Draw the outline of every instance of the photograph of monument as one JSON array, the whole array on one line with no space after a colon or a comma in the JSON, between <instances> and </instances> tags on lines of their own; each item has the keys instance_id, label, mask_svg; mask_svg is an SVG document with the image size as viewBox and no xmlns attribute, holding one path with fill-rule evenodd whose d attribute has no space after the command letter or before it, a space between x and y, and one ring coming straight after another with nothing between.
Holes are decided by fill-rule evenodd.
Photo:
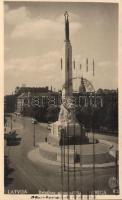
<instances>
[{"instance_id":1,"label":"photograph of monument","mask_svg":"<svg viewBox=\"0 0 122 200\"><path fill-rule=\"evenodd\" d=\"M61 199L70 199L70 197L77 199L77 196L81 199L92 195L94 200L99 195L119 195L119 155L118 140L119 136L118 127L118 3L112 3L58 2L36 2L32 1L18 2L6 1L4 4L4 28L5 32L4 49L4 75L5 86L4 105L4 194L32 194L37 196L54 194L59 195Z\"/></svg>"}]
</instances>

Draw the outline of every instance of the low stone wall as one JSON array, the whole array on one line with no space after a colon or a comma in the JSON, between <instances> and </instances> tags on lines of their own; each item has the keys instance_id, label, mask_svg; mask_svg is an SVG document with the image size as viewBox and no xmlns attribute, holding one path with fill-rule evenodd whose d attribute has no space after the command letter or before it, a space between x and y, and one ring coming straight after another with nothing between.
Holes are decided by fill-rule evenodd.
<instances>
[{"instance_id":1,"label":"low stone wall","mask_svg":"<svg viewBox=\"0 0 122 200\"><path fill-rule=\"evenodd\" d=\"M91 151L91 154L85 155L81 155L77 152L76 151L74 155L74 150L70 148L68 153L68 149L69 148L65 147L65 153L63 147L62 149L62 160L63 162L68 163L68 159L69 159L69 163L74 163L75 160L75 163L80 163L80 159L82 164L93 164L93 161L95 161L95 164L100 164L112 162L115 162L115 158L109 154L109 148L108 146L108 151L103 152L99 153L96 152L96 153L93 158L93 151ZM61 147L52 146L52 145L45 143L40 143L39 146L39 151L42 157L43 157L49 160L61 162Z\"/></svg>"}]
</instances>

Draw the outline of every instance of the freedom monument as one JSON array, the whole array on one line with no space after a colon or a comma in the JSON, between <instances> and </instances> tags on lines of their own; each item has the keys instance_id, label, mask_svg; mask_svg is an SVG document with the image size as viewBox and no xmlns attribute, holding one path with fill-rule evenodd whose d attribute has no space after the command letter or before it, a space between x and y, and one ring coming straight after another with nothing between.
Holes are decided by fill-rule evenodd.
<instances>
[{"instance_id":1,"label":"freedom monument","mask_svg":"<svg viewBox=\"0 0 122 200\"><path fill-rule=\"evenodd\" d=\"M92 131L88 135L86 133L84 125L79 122L76 118L76 110L75 104L73 100L73 88L72 65L72 47L70 42L69 31L69 21L68 14L69 13L65 12L65 56L64 79L64 84L62 90L62 102L60 107L60 111L58 121L54 122L51 126L51 130L48 136L44 142L38 143L38 148L33 150L29 154L29 158L34 161L42 162L53 165L57 166L63 165L63 169L65 170L65 167L76 167L80 169L83 168L107 167L111 166L115 166L116 146L111 142L105 140L97 139ZM87 80L80 76L81 83L80 88L80 93L86 92L84 82ZM62 58L61 60L61 69L62 67ZM93 76L94 74L94 67L93 69ZM93 62L93 68L94 66L94 60Z\"/></svg>"},{"instance_id":2,"label":"freedom monument","mask_svg":"<svg viewBox=\"0 0 122 200\"><path fill-rule=\"evenodd\" d=\"M73 100L73 86L72 79L73 81L72 72L72 48L69 37L69 23L68 14L66 11L65 16L65 58L64 77L64 84L62 90L62 104L61 104L59 116L58 121L55 122L52 126L51 133L49 141L52 143L56 144L60 144L62 145L64 140L64 145L67 144L71 144L79 142L80 143L88 142L88 138L85 136L85 132L81 128L81 126L76 118L75 113L75 106ZM82 134L81 132L82 130Z\"/></svg>"}]
</instances>

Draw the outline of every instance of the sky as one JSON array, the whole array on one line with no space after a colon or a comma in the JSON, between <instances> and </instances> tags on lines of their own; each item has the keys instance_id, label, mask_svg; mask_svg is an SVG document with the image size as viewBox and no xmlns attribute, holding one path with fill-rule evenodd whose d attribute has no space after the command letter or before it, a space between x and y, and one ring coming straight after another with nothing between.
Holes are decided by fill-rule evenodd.
<instances>
[{"instance_id":1,"label":"sky","mask_svg":"<svg viewBox=\"0 0 122 200\"><path fill-rule=\"evenodd\" d=\"M68 10L70 25L70 40L72 47L72 60L75 59L76 65L76 70L73 69L73 77L82 75L91 82L95 89L101 88L106 89L116 89L118 86L118 8L117 4L107 3L84 3L80 2L68 3L64 2L60 3L32 2L5 2L4 7L4 66L5 94L10 94L14 91L16 86L20 86L23 84L30 87L40 87L51 86L57 90L62 88L63 82L63 70L61 72L60 62L61 56L63 59L63 68L64 70L64 50L65 46L64 39L65 41L64 24L64 12ZM92 66L93 58L95 63L95 77L92 76ZM74 90L78 89L80 83L78 79L77 81L74 81ZM89 70L86 74L86 58L88 58L89 66ZM82 65L82 69L80 72L80 62Z\"/></svg>"}]
</instances>

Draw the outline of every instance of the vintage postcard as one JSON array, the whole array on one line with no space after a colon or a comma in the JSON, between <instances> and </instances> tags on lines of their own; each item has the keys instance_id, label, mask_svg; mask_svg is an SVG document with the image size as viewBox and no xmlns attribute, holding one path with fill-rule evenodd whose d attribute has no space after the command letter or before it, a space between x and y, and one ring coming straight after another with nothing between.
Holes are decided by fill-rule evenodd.
<instances>
[{"instance_id":1,"label":"vintage postcard","mask_svg":"<svg viewBox=\"0 0 122 200\"><path fill-rule=\"evenodd\" d=\"M119 69L119 41L120 21L119 14L121 10L120 3L116 1L102 2L98 1L94 2L82 1L36 1L3 1L2 6L3 16L2 20L3 26L3 48L4 52L3 61L4 80L3 103L4 110L2 115L3 127L3 137L1 140L1 155L3 161L1 175L1 185L3 194L1 194L0 198L6 200L35 199L121 199L121 147L120 143L121 139L120 128L121 124L120 120L121 116L120 111L120 91L119 74L121 73Z\"/></svg>"}]
</instances>

